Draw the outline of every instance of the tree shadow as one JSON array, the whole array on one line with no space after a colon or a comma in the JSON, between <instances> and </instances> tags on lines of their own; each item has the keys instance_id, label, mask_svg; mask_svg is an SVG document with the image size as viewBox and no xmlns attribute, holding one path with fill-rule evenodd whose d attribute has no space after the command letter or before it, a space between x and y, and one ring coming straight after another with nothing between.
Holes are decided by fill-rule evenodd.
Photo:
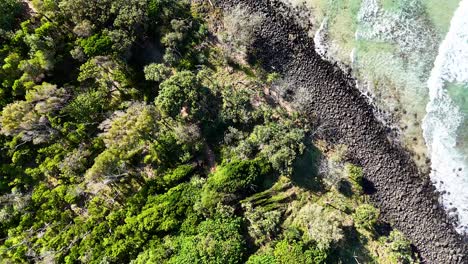
<instances>
[{"instance_id":1,"label":"tree shadow","mask_svg":"<svg viewBox=\"0 0 468 264\"><path fill-rule=\"evenodd\" d=\"M362 184L363 190L365 194L370 195L375 194L377 192L377 188L376 190L374 183L365 178L362 179Z\"/></svg>"},{"instance_id":2,"label":"tree shadow","mask_svg":"<svg viewBox=\"0 0 468 264\"><path fill-rule=\"evenodd\" d=\"M257 192L259 192L267 190L273 187L278 180L279 178L279 174L277 173L269 173L271 174L265 175L262 179L262 180L261 184L258 185L258 189Z\"/></svg>"},{"instance_id":3,"label":"tree shadow","mask_svg":"<svg viewBox=\"0 0 468 264\"><path fill-rule=\"evenodd\" d=\"M255 72L249 66L243 65L237 62L231 58L227 58L227 64L235 70L238 71L240 71L246 74L247 76L252 77L256 77ZM251 65L255 65L253 64L248 64Z\"/></svg>"},{"instance_id":4,"label":"tree shadow","mask_svg":"<svg viewBox=\"0 0 468 264\"><path fill-rule=\"evenodd\" d=\"M302 156L297 158L293 165L294 170L291 176L291 180L294 185L301 187L314 192L320 192L325 189L322 180L319 176L318 169L322 155L319 149L317 149L313 144L308 144Z\"/></svg>"},{"instance_id":5,"label":"tree shadow","mask_svg":"<svg viewBox=\"0 0 468 264\"><path fill-rule=\"evenodd\" d=\"M136 42L132 47L130 61L132 65L136 66L136 70L143 70L143 66L153 63L159 63L163 62L164 48L159 45L154 41L150 39L145 40L140 42Z\"/></svg>"},{"instance_id":6,"label":"tree shadow","mask_svg":"<svg viewBox=\"0 0 468 264\"><path fill-rule=\"evenodd\" d=\"M376 263L374 259L368 249L364 246L368 239L360 235L353 226L346 226L348 227L343 227L343 231L345 239L340 243L347 246L338 246L330 253L330 257L327 259L327 263L333 264L336 263Z\"/></svg>"},{"instance_id":7,"label":"tree shadow","mask_svg":"<svg viewBox=\"0 0 468 264\"><path fill-rule=\"evenodd\" d=\"M338 183L337 185L338 191L348 198L353 196L354 192L353 193L353 188L351 184L348 180L344 179L341 179Z\"/></svg>"},{"instance_id":8,"label":"tree shadow","mask_svg":"<svg viewBox=\"0 0 468 264\"><path fill-rule=\"evenodd\" d=\"M381 221L379 221L376 225L375 227L375 231L378 236L380 237L385 236L383 237L388 237L393 229L389 223Z\"/></svg>"}]
</instances>

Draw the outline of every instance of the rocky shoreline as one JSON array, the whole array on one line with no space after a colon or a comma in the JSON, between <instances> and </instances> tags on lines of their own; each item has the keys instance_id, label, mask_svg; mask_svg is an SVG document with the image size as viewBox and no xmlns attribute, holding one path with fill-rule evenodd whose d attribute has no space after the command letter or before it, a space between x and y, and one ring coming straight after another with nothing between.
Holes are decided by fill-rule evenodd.
<instances>
[{"instance_id":1,"label":"rocky shoreline","mask_svg":"<svg viewBox=\"0 0 468 264\"><path fill-rule=\"evenodd\" d=\"M355 86L354 80L335 65L322 59L315 51L313 39L308 36L306 31L294 20L294 11L278 0L219 0L215 3L226 10L239 4L245 5L249 10L263 14L264 19L256 35L254 46L256 51L255 55L267 69L282 74L289 84L289 90L285 91L286 99L290 98L302 109L311 115L315 116L326 129L326 138L331 141L347 145L352 158L352 162L364 168L365 177L369 183L367 187L373 201L381 210L383 219L404 233L413 242L424 262L433 264L468 263L468 246L460 235L456 233L445 212L438 202L438 195L430 181L428 175L421 175L417 167L408 152L390 139L387 129L374 116L372 107Z\"/></svg>"}]
</instances>

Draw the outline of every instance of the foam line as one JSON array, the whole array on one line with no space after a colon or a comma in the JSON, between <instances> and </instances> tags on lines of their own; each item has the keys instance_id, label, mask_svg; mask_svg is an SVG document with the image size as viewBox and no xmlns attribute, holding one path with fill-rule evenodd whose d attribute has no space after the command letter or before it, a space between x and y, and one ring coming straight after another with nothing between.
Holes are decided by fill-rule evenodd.
<instances>
[{"instance_id":1,"label":"foam line","mask_svg":"<svg viewBox=\"0 0 468 264\"><path fill-rule=\"evenodd\" d=\"M430 101L427 106L427 114L423 121L424 136L431 156L432 168L431 178L442 194L442 202L446 208L458 213L459 222L458 231L462 233L468 233L468 172L467 151L462 149L464 142L459 142L460 133L468 133L461 126L466 117L462 110L463 106L457 104L450 96L447 89L449 85L454 89L468 89L468 0L462 0L452 19L450 29L441 45L427 84L429 89Z\"/></svg>"}]
</instances>

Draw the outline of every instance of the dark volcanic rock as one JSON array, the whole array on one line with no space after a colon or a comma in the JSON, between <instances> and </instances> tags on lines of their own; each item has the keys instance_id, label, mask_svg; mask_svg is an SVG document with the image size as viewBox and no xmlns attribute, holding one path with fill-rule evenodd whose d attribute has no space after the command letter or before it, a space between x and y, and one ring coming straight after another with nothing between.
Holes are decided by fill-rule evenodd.
<instances>
[{"instance_id":1,"label":"dark volcanic rock","mask_svg":"<svg viewBox=\"0 0 468 264\"><path fill-rule=\"evenodd\" d=\"M427 175L420 175L416 166L406 151L388 140L385 127L374 117L372 108L355 86L355 82L335 65L322 59L315 51L313 41L302 27L297 24L290 9L278 0L218 0L223 9L228 9L238 4L243 4L250 10L264 14L265 18L256 36L254 46L257 58L262 61L265 68L281 73L289 81L292 92L304 111L315 115L328 128L326 134L328 141L347 144L355 162L363 166L366 179L374 190L371 196L374 203L381 209L383 218L408 236L420 253L424 262L433 264L468 263L468 247L448 222L447 215L437 203L434 190L427 182Z\"/></svg>"}]
</instances>

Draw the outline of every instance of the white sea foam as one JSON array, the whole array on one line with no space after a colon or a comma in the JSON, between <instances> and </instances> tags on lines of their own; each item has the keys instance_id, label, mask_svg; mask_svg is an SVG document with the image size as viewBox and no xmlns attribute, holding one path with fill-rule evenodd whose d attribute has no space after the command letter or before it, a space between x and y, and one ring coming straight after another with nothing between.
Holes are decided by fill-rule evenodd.
<instances>
[{"instance_id":1,"label":"white sea foam","mask_svg":"<svg viewBox=\"0 0 468 264\"><path fill-rule=\"evenodd\" d=\"M355 34L356 50L353 55L353 68L357 73L357 77L370 83L369 90L376 98L379 105L384 109L391 112L395 109L404 109L401 113L401 127L407 127L403 136L411 145L413 137L421 137L420 128L417 124L425 114L425 107L428 101L427 88L426 84L434 60L437 54L437 48L440 40L432 29L422 17L424 6L420 0L400 0L400 5L404 8L384 8L380 1L374 0L363 0L356 17L357 25Z\"/></svg>"},{"instance_id":2,"label":"white sea foam","mask_svg":"<svg viewBox=\"0 0 468 264\"><path fill-rule=\"evenodd\" d=\"M462 110L465 106L457 105L456 101L451 98L447 89L448 85L455 85L455 89L468 89L468 0L462 0L452 20L450 29L441 45L428 82L430 101L427 106L427 114L423 121L424 136L430 152L433 170L431 174L431 178L439 190L443 191L442 202L447 209L456 208L458 213L459 221L458 231L462 233L468 233L468 164L466 147L462 149L467 142L460 142L460 135L464 136L468 131L461 126L467 117Z\"/></svg>"},{"instance_id":3,"label":"white sea foam","mask_svg":"<svg viewBox=\"0 0 468 264\"><path fill-rule=\"evenodd\" d=\"M359 26L355 36L357 40L363 39L395 44L399 46L399 51L405 54L410 55L415 52L430 52L434 46L434 42L432 30L427 24L420 20L422 10L425 8L419 0L409 0L403 1L405 8L397 11L391 11L385 10L377 0L363 0L357 18Z\"/></svg>"},{"instance_id":4,"label":"white sea foam","mask_svg":"<svg viewBox=\"0 0 468 264\"><path fill-rule=\"evenodd\" d=\"M325 18L322 22L319 28L316 32L314 36L314 42L315 50L323 59L327 59L327 56L328 44L326 44L326 40L327 36L326 37L327 30L327 26L328 18Z\"/></svg>"}]
</instances>

